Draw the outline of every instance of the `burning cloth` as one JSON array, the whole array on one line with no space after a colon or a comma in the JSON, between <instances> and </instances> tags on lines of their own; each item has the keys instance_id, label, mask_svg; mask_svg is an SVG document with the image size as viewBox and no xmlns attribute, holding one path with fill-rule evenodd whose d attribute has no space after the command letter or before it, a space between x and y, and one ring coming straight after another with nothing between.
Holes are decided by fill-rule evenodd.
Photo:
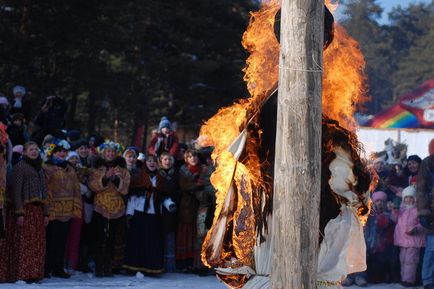
<instances>
[{"instance_id":1,"label":"burning cloth","mask_svg":"<svg viewBox=\"0 0 434 289\"><path fill-rule=\"evenodd\" d=\"M202 126L200 140L201 146L214 146L212 157L216 165L211 181L216 190L216 206L213 224L207 234L202 247L202 260L205 265L215 269L218 277L232 288L268 288L271 269L272 219L272 189L277 109L277 85L279 58L279 44L275 34L275 18L280 8L279 0L263 1L261 10L252 14L250 25L243 37L243 44L250 53L245 71L245 78L251 97L222 109ZM322 169L319 243L318 288L340 288L340 283L348 274L366 269L365 247L362 226L369 211L369 192L372 187L371 176L361 155L363 151L354 132L355 126L352 116L355 109L354 104L366 100L363 91L363 74L364 60L356 42L347 35L341 26L333 25L333 15L325 8L325 43L323 89L322 150Z\"/></svg>"}]
</instances>

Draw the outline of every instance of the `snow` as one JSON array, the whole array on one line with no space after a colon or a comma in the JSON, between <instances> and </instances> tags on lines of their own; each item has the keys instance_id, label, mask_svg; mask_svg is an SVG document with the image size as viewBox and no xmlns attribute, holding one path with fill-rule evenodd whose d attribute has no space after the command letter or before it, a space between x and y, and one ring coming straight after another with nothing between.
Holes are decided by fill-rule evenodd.
<instances>
[{"instance_id":1,"label":"snow","mask_svg":"<svg viewBox=\"0 0 434 289\"><path fill-rule=\"evenodd\" d=\"M214 276L201 277L197 275L177 273L165 274L159 277L150 277L146 276L137 278L136 276L125 276L117 275L112 278L95 278L90 274L80 274L82 273L74 275L68 279L52 278L43 280L37 283L31 284L27 284L22 281L18 281L15 283L10 283L0 284L0 288L15 289L39 289L43 288L60 289L74 289L78 288L83 289L95 289L106 288L121 289L125 288L132 289L179 289L183 288L192 289L226 289L227 287Z\"/></svg>"},{"instance_id":2,"label":"snow","mask_svg":"<svg viewBox=\"0 0 434 289\"><path fill-rule=\"evenodd\" d=\"M103 288L124 289L179 289L183 288L192 289L226 289L227 287L214 276L200 277L196 275L177 273L164 274L159 277L137 276L125 276L117 275L113 278L95 278L90 274L82 274L80 273L73 276L69 279L61 279L57 278L45 279L35 284L27 284L23 281L19 281L15 283L0 284L0 288L15 289L39 289L43 288L54 289L99 289ZM373 289L400 289L405 288L398 284L375 284L364 288ZM343 288L347 289L357 289L362 288L357 286L352 286ZM414 289L422 289L422 287L414 287Z\"/></svg>"}]
</instances>

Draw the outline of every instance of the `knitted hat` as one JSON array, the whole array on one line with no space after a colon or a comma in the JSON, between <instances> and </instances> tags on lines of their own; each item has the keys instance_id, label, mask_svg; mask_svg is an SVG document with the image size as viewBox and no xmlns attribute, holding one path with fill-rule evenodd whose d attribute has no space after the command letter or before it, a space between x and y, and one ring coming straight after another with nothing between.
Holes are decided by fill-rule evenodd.
<instances>
[{"instance_id":1,"label":"knitted hat","mask_svg":"<svg viewBox=\"0 0 434 289\"><path fill-rule=\"evenodd\" d=\"M414 186L412 185L409 186L403 189L402 194L402 199L403 199L408 196L410 197L414 197L415 199L416 195L416 190Z\"/></svg>"},{"instance_id":2,"label":"knitted hat","mask_svg":"<svg viewBox=\"0 0 434 289\"><path fill-rule=\"evenodd\" d=\"M377 191L375 192L374 192L371 198L374 203L378 200L382 200L385 201L387 200L387 194L385 192L381 191Z\"/></svg>"},{"instance_id":3,"label":"knitted hat","mask_svg":"<svg viewBox=\"0 0 434 289\"><path fill-rule=\"evenodd\" d=\"M418 163L419 165L422 161L422 160L419 156L415 155L412 155L408 157L407 160L408 161L414 161Z\"/></svg>"},{"instance_id":4,"label":"knitted hat","mask_svg":"<svg viewBox=\"0 0 434 289\"><path fill-rule=\"evenodd\" d=\"M0 96L0 105L9 105L9 103L7 98L3 96Z\"/></svg>"},{"instance_id":5,"label":"knitted hat","mask_svg":"<svg viewBox=\"0 0 434 289\"><path fill-rule=\"evenodd\" d=\"M161 120L159 124L159 128L157 128L161 131L162 128L167 128L171 130L172 129L170 121L164 116Z\"/></svg>"},{"instance_id":6,"label":"knitted hat","mask_svg":"<svg viewBox=\"0 0 434 289\"><path fill-rule=\"evenodd\" d=\"M13 89L13 93L14 95L18 93L22 93L23 95L26 94L26 90L25 87L18 85L16 85Z\"/></svg>"},{"instance_id":7,"label":"knitted hat","mask_svg":"<svg viewBox=\"0 0 434 289\"><path fill-rule=\"evenodd\" d=\"M50 134L49 134L45 135L45 136L42 143L44 145L48 143L52 143L54 141L54 137Z\"/></svg>"},{"instance_id":8,"label":"knitted hat","mask_svg":"<svg viewBox=\"0 0 434 289\"><path fill-rule=\"evenodd\" d=\"M74 151L69 151L67 156L66 159L68 162L71 158L75 157L79 159L79 157L78 153L77 153Z\"/></svg>"},{"instance_id":9,"label":"knitted hat","mask_svg":"<svg viewBox=\"0 0 434 289\"><path fill-rule=\"evenodd\" d=\"M12 152L16 153L23 154L23 145L16 145L12 148Z\"/></svg>"},{"instance_id":10,"label":"knitted hat","mask_svg":"<svg viewBox=\"0 0 434 289\"><path fill-rule=\"evenodd\" d=\"M130 146L126 148L123 154L124 159L129 152L130 152L134 153L136 157L138 156L139 152L138 153L138 148L133 146Z\"/></svg>"}]
</instances>

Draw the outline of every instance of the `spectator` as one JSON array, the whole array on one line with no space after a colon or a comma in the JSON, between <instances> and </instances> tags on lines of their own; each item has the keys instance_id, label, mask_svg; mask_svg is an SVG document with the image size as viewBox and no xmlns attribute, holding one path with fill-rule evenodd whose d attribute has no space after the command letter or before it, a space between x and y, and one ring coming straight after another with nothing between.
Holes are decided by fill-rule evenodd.
<instances>
[{"instance_id":1,"label":"spectator","mask_svg":"<svg viewBox=\"0 0 434 289\"><path fill-rule=\"evenodd\" d=\"M206 271L201 260L201 246L205 237L207 230L206 222L208 211L214 198L214 192L209 179L210 171L208 167L199 162L198 152L191 150L187 150L185 154L186 156L186 164L181 167L179 174L179 183L182 194L180 204L177 244L177 260L184 269L193 266L194 270L201 274Z\"/></svg>"},{"instance_id":2,"label":"spectator","mask_svg":"<svg viewBox=\"0 0 434 289\"><path fill-rule=\"evenodd\" d=\"M13 94L14 98L10 109L10 114L21 113L24 117L24 122L29 121L31 116L31 107L27 100L26 101L25 96L27 92L24 86L16 85L13 89Z\"/></svg>"},{"instance_id":3,"label":"spectator","mask_svg":"<svg viewBox=\"0 0 434 289\"><path fill-rule=\"evenodd\" d=\"M80 166L83 167L90 168L91 166L90 153L89 146L88 142L84 139L79 139L75 144L75 150L78 154L80 162Z\"/></svg>"},{"instance_id":4,"label":"spectator","mask_svg":"<svg viewBox=\"0 0 434 289\"><path fill-rule=\"evenodd\" d=\"M175 255L175 239L177 224L177 216L176 212L170 211L163 207L162 212L162 216L164 239L164 265L166 272L174 272L176 268ZM179 199L178 176L176 171L174 167L174 159L169 153L165 152L160 155L160 165L159 174L163 177L165 181L168 194L175 203L178 208L179 206Z\"/></svg>"},{"instance_id":5,"label":"spectator","mask_svg":"<svg viewBox=\"0 0 434 289\"><path fill-rule=\"evenodd\" d=\"M401 280L401 284L405 287L410 287L415 286L416 278L416 273L419 262L420 247L421 249L424 245L425 237L424 230L420 224L417 215L417 209L415 205L416 190L414 186L407 186L402 192L402 196L403 200L400 209L394 234L394 244L400 247Z\"/></svg>"},{"instance_id":6,"label":"spectator","mask_svg":"<svg viewBox=\"0 0 434 289\"><path fill-rule=\"evenodd\" d=\"M1 129L0 133L2 136L2 143L0 146L0 219L0 278L0 282L7 281L9 271L8 264L8 255L6 242L5 238L6 238L5 224L4 222L6 215L6 183L7 173L6 150L6 145L8 141L4 125Z\"/></svg>"},{"instance_id":7,"label":"spectator","mask_svg":"<svg viewBox=\"0 0 434 289\"><path fill-rule=\"evenodd\" d=\"M1 122L5 125L9 125L10 121L11 121L10 116L8 112L9 103L6 97L2 96L0 96L0 122Z\"/></svg>"},{"instance_id":8,"label":"spectator","mask_svg":"<svg viewBox=\"0 0 434 289\"><path fill-rule=\"evenodd\" d=\"M390 263L393 240L393 236L394 224L389 214L386 210L387 193L381 191L377 191L372 195L373 209L373 213L368 219L365 229L365 235L367 250L367 271L369 283L380 283L385 282L389 283L391 279L390 270L391 265Z\"/></svg>"},{"instance_id":9,"label":"spectator","mask_svg":"<svg viewBox=\"0 0 434 289\"><path fill-rule=\"evenodd\" d=\"M95 277L113 277L112 264L112 260L114 253L115 239L119 226L122 226L125 207L123 196L127 195L130 182L130 175L127 170L125 160L117 154L121 153L122 148L119 144L112 141L107 141L99 146L99 150L102 156L94 161L93 168L91 172L89 186L91 190L95 192L94 203L94 213L93 217L95 234Z\"/></svg>"},{"instance_id":10,"label":"spectator","mask_svg":"<svg viewBox=\"0 0 434 289\"><path fill-rule=\"evenodd\" d=\"M14 166L22 159L23 151L24 148L23 145L17 145L13 147L12 152L12 166Z\"/></svg>"},{"instance_id":11,"label":"spectator","mask_svg":"<svg viewBox=\"0 0 434 289\"><path fill-rule=\"evenodd\" d=\"M41 164L42 162L39 153L39 149L36 143L32 142L27 142L24 146L23 159L13 167L9 194L12 201L13 209L9 215L8 224L9 234L10 238L8 242L11 254L11 258L9 264L10 281L23 280L34 282L40 280L44 277L44 266L46 239L45 227L48 223L47 190L44 174Z\"/></svg>"},{"instance_id":12,"label":"spectator","mask_svg":"<svg viewBox=\"0 0 434 289\"><path fill-rule=\"evenodd\" d=\"M168 195L164 192L164 178L158 174L158 165L157 158L153 155L147 157L142 171L133 177L131 183L132 192L128 199L127 213L128 223L128 231L124 267L130 270L143 272L155 275L163 272L164 268L163 257L163 251L164 247L161 223L161 206Z\"/></svg>"},{"instance_id":13,"label":"spectator","mask_svg":"<svg viewBox=\"0 0 434 289\"><path fill-rule=\"evenodd\" d=\"M148 154L152 155L156 155L158 158L163 152L167 152L174 157L176 156L178 149L179 142L177 137L172 130L171 124L169 120L165 117L163 117L160 122L158 132L155 136L153 136L150 143L148 147Z\"/></svg>"},{"instance_id":14,"label":"spectator","mask_svg":"<svg viewBox=\"0 0 434 289\"><path fill-rule=\"evenodd\" d=\"M10 125L8 126L7 131L8 134L11 141L14 146L17 145L22 145L29 140L29 136L24 122L24 115L21 113L15 113L12 117L12 121Z\"/></svg>"},{"instance_id":15,"label":"spectator","mask_svg":"<svg viewBox=\"0 0 434 289\"><path fill-rule=\"evenodd\" d=\"M378 158L373 161L373 167L379 178L378 183L376 190L379 191L387 191L387 178L389 174L385 166L384 160L382 158Z\"/></svg>"},{"instance_id":16,"label":"spectator","mask_svg":"<svg viewBox=\"0 0 434 289\"><path fill-rule=\"evenodd\" d=\"M65 140L55 141L48 153L48 160L44 166L44 170L48 191L50 221L47 227L47 248L45 264L45 275L49 278L51 273L53 277L68 278L71 276L64 271L64 264L65 248L71 219L76 218L81 218L82 212L82 207L80 191L80 184L75 170L66 160L67 154L70 147L69 143Z\"/></svg>"},{"instance_id":17,"label":"spectator","mask_svg":"<svg viewBox=\"0 0 434 289\"><path fill-rule=\"evenodd\" d=\"M61 98L57 96L48 96L44 101L41 108L39 112L36 116L34 120L35 125L37 125L39 129L35 130L32 135L32 139L39 143L42 143L43 137L48 134L55 135L60 131L64 124L64 117L66 113L67 109L67 103Z\"/></svg>"},{"instance_id":18,"label":"spectator","mask_svg":"<svg viewBox=\"0 0 434 289\"><path fill-rule=\"evenodd\" d=\"M421 163L417 180L416 193L416 201L420 224L424 227L426 231L425 250L423 258L422 273L422 282L424 286L424 289L434 289L434 195L433 191L434 169L434 154L432 154L425 158Z\"/></svg>"},{"instance_id":19,"label":"spectator","mask_svg":"<svg viewBox=\"0 0 434 289\"><path fill-rule=\"evenodd\" d=\"M422 160L419 156L415 155L410 155L407 160L407 164L405 172L408 178L408 182L409 186L411 184L415 185L417 181L417 177L419 169L420 163L421 165Z\"/></svg>"}]
</instances>

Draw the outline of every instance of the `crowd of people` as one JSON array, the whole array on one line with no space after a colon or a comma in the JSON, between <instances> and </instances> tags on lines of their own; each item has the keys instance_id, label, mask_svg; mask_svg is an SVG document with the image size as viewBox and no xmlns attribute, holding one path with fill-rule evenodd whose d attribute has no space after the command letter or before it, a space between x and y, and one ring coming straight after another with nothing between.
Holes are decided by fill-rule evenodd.
<instances>
[{"instance_id":1,"label":"crowd of people","mask_svg":"<svg viewBox=\"0 0 434 289\"><path fill-rule=\"evenodd\" d=\"M46 98L39 112L31 119L31 109L25 100L26 89L20 85L13 88L13 101L9 102L6 97L0 96L0 210L0 282L12 282L19 280L33 282L52 277L68 278L75 272L93 272L96 277L111 277L114 273L158 275L163 272L187 272L205 275L209 273L201 261L201 247L207 231L211 227L215 206L215 190L209 182L213 167L210 149L190 146L180 143L167 118L163 117L146 150L141 153L137 147L124 147L115 141L102 139L95 136L85 138L77 131L61 131L59 125L68 105L61 98L51 96ZM429 289L433 289L434 227L432 186L434 178L434 141L430 144L431 156L422 161L417 155L400 155L400 150L375 158L371 164L380 180L372 196L372 211L364 228L367 251L367 271L353 274L342 282L343 286L356 285L364 287L369 283L398 282L407 287L422 282ZM26 127L30 119L39 129L30 134Z\"/></svg>"},{"instance_id":2,"label":"crowd of people","mask_svg":"<svg viewBox=\"0 0 434 289\"><path fill-rule=\"evenodd\" d=\"M433 289L434 259L433 234L434 227L432 189L434 173L430 158L434 155L434 139L429 145L431 156L422 161L420 157L416 155L405 156L405 150L396 147L389 155L385 154L372 160L371 164L378 176L378 183L372 195L372 208L371 213L364 228L364 232L367 250L367 271L349 275L343 282L344 286L356 285L364 288L370 283L400 283L405 287L412 287L423 283L424 288Z\"/></svg>"},{"instance_id":3,"label":"crowd of people","mask_svg":"<svg viewBox=\"0 0 434 289\"><path fill-rule=\"evenodd\" d=\"M158 275L163 272L190 272L205 276L208 272L201 260L201 245L212 220L216 194L210 183L210 178L213 168L209 150L180 143L167 118L163 117L145 152L141 152L135 147L125 147L113 140L103 140L94 136L87 138L82 137L79 131L62 131L57 127L52 127L53 120L64 115L66 107L64 101L57 97L48 97L35 117L30 120L40 128L36 133L29 134L26 125L31 113L24 100L25 88L17 85L13 90L14 100L11 106L5 96L0 97L2 119L0 125L1 146L0 169L1 217L0 232L0 282L13 282L19 280L33 282L52 277L69 278L75 271L93 272L96 277L111 277L114 273Z\"/></svg>"}]
</instances>

